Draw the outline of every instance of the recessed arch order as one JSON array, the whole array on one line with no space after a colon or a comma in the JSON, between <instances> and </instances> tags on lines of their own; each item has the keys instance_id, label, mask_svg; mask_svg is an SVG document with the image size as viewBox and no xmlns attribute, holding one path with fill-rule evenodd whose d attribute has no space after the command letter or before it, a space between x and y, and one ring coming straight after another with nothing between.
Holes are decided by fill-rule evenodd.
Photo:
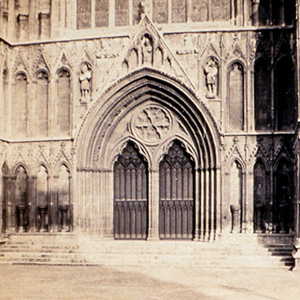
<instances>
[{"instance_id":1,"label":"recessed arch order","mask_svg":"<svg viewBox=\"0 0 300 300\"><path fill-rule=\"evenodd\" d=\"M219 166L219 135L217 126L209 112L203 104L197 97L194 92L186 87L180 82L157 71L144 68L144 69L134 72L122 79L108 90L98 101L90 113L85 119L77 140L78 163L77 168L82 169L99 169L103 164L103 150L109 132L113 130L117 123L133 109L149 100L173 112L181 118L189 129L199 156L198 155L199 168L210 168Z\"/></svg>"}]
</instances>

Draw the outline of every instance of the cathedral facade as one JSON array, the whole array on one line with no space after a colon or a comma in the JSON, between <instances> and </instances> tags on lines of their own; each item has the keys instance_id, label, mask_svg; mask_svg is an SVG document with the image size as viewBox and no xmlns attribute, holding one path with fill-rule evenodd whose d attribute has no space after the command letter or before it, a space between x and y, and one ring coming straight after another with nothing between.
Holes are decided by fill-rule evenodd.
<instances>
[{"instance_id":1,"label":"cathedral facade","mask_svg":"<svg viewBox=\"0 0 300 300\"><path fill-rule=\"evenodd\" d=\"M214 240L218 234L237 233L299 234L299 205L298 88L299 34L297 1L246 0L79 0L75 1L65 0L1 0L0 23L0 88L1 124L0 129L1 201L0 229L3 235L13 233L35 233L72 232L97 236L104 239L171 239Z\"/></svg>"}]
</instances>

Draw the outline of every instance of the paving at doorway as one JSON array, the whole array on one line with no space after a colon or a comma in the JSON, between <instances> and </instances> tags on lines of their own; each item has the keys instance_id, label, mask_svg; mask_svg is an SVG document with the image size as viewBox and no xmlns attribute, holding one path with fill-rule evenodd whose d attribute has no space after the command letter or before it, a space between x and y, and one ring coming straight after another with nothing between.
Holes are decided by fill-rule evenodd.
<instances>
[{"instance_id":1,"label":"paving at doorway","mask_svg":"<svg viewBox=\"0 0 300 300\"><path fill-rule=\"evenodd\" d=\"M70 299L133 300L141 299L150 300L154 299L169 300L173 299L224 300L230 299L243 300L283 300L298 300L300 296L300 289L299 285L300 273L289 271L285 269L246 269L242 268L236 269L225 268L173 267L153 267L97 266L67 266L1 265L0 274L0 286L1 292L0 299L6 300L15 299L25 300L56 299L66 300Z\"/></svg>"}]
</instances>

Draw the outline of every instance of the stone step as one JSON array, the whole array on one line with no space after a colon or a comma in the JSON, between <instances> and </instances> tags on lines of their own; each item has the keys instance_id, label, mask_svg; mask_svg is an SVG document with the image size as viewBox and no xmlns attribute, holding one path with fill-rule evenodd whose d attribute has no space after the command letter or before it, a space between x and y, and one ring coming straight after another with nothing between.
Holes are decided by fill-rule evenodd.
<instances>
[{"instance_id":1,"label":"stone step","mask_svg":"<svg viewBox=\"0 0 300 300\"><path fill-rule=\"evenodd\" d=\"M22 236L23 235L10 236L6 244L0 246L0 263L37 264L54 264L59 265L63 264L116 265L174 265L183 266L192 265L214 267L238 267L267 268L282 267L282 265L276 256L271 256L272 253L267 251L262 246L257 244L256 235L231 235L225 236L213 242L172 240L164 241L110 240L105 241L72 235L68 235L66 239L63 234L47 235L28 235Z\"/></svg>"}]
</instances>

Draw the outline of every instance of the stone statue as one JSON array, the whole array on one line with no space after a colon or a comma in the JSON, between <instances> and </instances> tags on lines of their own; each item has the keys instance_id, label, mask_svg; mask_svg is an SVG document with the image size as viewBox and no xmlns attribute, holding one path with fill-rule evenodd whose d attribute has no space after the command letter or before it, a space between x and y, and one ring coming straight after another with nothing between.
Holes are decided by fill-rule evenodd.
<instances>
[{"instance_id":1,"label":"stone statue","mask_svg":"<svg viewBox=\"0 0 300 300\"><path fill-rule=\"evenodd\" d=\"M150 65L152 65L153 59L153 47L152 42L149 36L145 35L144 35L142 39L142 45L141 50L142 54L143 64Z\"/></svg>"},{"instance_id":2,"label":"stone statue","mask_svg":"<svg viewBox=\"0 0 300 300\"><path fill-rule=\"evenodd\" d=\"M87 63L84 63L81 68L80 72L79 81L80 81L81 103L86 103L90 101L91 101L91 85L92 73L90 68Z\"/></svg>"},{"instance_id":3,"label":"stone statue","mask_svg":"<svg viewBox=\"0 0 300 300\"><path fill-rule=\"evenodd\" d=\"M212 57L210 57L206 64L204 68L204 73L206 77L206 86L207 90L206 97L212 99L216 97L217 95L217 83L218 67L217 60Z\"/></svg>"}]
</instances>

